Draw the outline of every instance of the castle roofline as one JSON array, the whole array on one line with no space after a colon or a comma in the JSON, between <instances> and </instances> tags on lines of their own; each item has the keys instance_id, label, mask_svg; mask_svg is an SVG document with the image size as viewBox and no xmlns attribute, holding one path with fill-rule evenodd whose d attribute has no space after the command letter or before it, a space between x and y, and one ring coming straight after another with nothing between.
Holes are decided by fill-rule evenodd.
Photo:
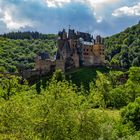
<instances>
[{"instance_id":1,"label":"castle roofline","mask_svg":"<svg viewBox=\"0 0 140 140\"><path fill-rule=\"evenodd\" d=\"M92 42L83 41L82 44L85 45L91 46L95 44Z\"/></svg>"}]
</instances>

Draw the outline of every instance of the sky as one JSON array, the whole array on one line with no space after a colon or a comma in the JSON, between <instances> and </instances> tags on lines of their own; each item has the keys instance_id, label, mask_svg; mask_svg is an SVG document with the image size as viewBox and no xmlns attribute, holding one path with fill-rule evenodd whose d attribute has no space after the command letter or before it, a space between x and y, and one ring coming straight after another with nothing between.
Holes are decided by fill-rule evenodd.
<instances>
[{"instance_id":1,"label":"sky","mask_svg":"<svg viewBox=\"0 0 140 140\"><path fill-rule=\"evenodd\" d=\"M43 33L57 33L64 28L68 30L69 28L84 32L88 32L94 35L99 34L103 36L109 36L119 32L132 25L137 24L140 19L140 0L0 0L0 33L4 33L14 31L37 31Z\"/></svg>"}]
</instances>

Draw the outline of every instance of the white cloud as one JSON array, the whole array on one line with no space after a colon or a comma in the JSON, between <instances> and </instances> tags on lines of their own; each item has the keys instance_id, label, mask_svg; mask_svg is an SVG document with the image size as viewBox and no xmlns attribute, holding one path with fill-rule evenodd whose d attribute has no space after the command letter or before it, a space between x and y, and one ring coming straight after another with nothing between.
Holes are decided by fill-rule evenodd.
<instances>
[{"instance_id":1,"label":"white cloud","mask_svg":"<svg viewBox=\"0 0 140 140\"><path fill-rule=\"evenodd\" d=\"M98 17L96 18L97 22L97 23L101 23L103 21L103 17Z\"/></svg>"},{"instance_id":2,"label":"white cloud","mask_svg":"<svg viewBox=\"0 0 140 140\"><path fill-rule=\"evenodd\" d=\"M89 5L94 8L96 10L102 10L103 7L104 9L104 7L113 5L119 2L121 0L82 0L91 4Z\"/></svg>"},{"instance_id":3,"label":"white cloud","mask_svg":"<svg viewBox=\"0 0 140 140\"><path fill-rule=\"evenodd\" d=\"M140 16L140 1L138 4L131 7L129 7L125 6L115 10L112 14L112 15L117 17L126 15L127 16Z\"/></svg>"},{"instance_id":4,"label":"white cloud","mask_svg":"<svg viewBox=\"0 0 140 140\"><path fill-rule=\"evenodd\" d=\"M40 32L47 33L45 32L51 33L55 33L61 28L66 27L70 25L78 30L86 31L95 33L94 31L109 35L119 31L125 27L135 24L139 18L137 16L133 16L121 18L117 18L114 16L119 16L119 14L111 15L113 13L119 8L123 6L127 7L120 11L125 11L125 15L139 15L139 9L136 5L140 0L0 0L0 32L7 32L13 30L36 30ZM130 6L135 7L131 12ZM121 13L124 15L124 12Z\"/></svg>"},{"instance_id":5,"label":"white cloud","mask_svg":"<svg viewBox=\"0 0 140 140\"><path fill-rule=\"evenodd\" d=\"M66 3L70 3L72 1L70 0L44 0L48 6L49 7L60 7L64 5Z\"/></svg>"},{"instance_id":6,"label":"white cloud","mask_svg":"<svg viewBox=\"0 0 140 140\"><path fill-rule=\"evenodd\" d=\"M32 27L33 25L33 23L29 20L23 18L17 17L17 18L13 16L14 14L18 12L14 6L9 7L11 8L7 7L6 7L2 9L1 7L0 12L0 21L2 21L6 26L9 30L17 30L21 28L24 28L28 26L28 27Z\"/></svg>"},{"instance_id":7,"label":"white cloud","mask_svg":"<svg viewBox=\"0 0 140 140\"><path fill-rule=\"evenodd\" d=\"M103 16L104 14L104 9L106 9L106 7L115 5L117 3L121 1L119 0L44 0L48 7L61 7L65 4L67 4L71 2L76 2L85 4L89 6L93 12L93 14L96 18L98 23L102 22L104 18Z\"/></svg>"},{"instance_id":8,"label":"white cloud","mask_svg":"<svg viewBox=\"0 0 140 140\"><path fill-rule=\"evenodd\" d=\"M67 3L73 2L77 2L86 4L93 8L95 9L93 10L100 10L104 7L108 5L112 5L113 3L113 5L119 2L121 0L44 0L48 6L49 7L60 7Z\"/></svg>"},{"instance_id":9,"label":"white cloud","mask_svg":"<svg viewBox=\"0 0 140 140\"><path fill-rule=\"evenodd\" d=\"M107 5L116 4L114 3L121 1L119 0L44 0L49 7L51 7L64 6L62 5L67 3L74 2L79 2L84 3L87 4L85 3L91 4L89 5L95 8L99 8L104 6Z\"/></svg>"},{"instance_id":10,"label":"white cloud","mask_svg":"<svg viewBox=\"0 0 140 140\"><path fill-rule=\"evenodd\" d=\"M89 3L90 6L97 21L97 23L101 23L104 19L105 18L106 18L105 16L106 12L104 11L108 9L106 8L112 7L121 1L119 0L82 0L86 3Z\"/></svg>"},{"instance_id":11,"label":"white cloud","mask_svg":"<svg viewBox=\"0 0 140 140\"><path fill-rule=\"evenodd\" d=\"M6 11L5 10L4 16L1 20L5 23L8 29L13 30L11 29L16 29L16 30L21 28L25 28L27 26L32 26L32 23L28 21L24 20L19 20L21 21L15 20L14 20L10 14Z\"/></svg>"}]
</instances>

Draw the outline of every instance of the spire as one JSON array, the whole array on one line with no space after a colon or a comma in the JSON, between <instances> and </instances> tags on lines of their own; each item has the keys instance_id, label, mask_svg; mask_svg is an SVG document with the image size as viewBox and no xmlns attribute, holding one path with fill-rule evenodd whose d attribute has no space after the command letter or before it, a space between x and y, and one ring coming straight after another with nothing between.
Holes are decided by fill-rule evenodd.
<instances>
[{"instance_id":1,"label":"spire","mask_svg":"<svg viewBox=\"0 0 140 140\"><path fill-rule=\"evenodd\" d=\"M71 25L69 25L69 31L71 29Z\"/></svg>"}]
</instances>

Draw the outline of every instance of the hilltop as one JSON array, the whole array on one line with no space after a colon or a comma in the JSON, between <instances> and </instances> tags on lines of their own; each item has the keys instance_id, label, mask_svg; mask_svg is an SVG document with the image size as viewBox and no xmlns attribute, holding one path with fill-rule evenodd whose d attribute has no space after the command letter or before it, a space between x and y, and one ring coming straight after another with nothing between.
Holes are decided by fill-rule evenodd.
<instances>
[{"instance_id":1,"label":"hilltop","mask_svg":"<svg viewBox=\"0 0 140 140\"><path fill-rule=\"evenodd\" d=\"M33 69L34 67L35 62L34 61L36 54L40 52L48 51L50 55L50 57L53 57L56 51L55 41L56 39L56 35L46 35L40 34L36 32L22 32L24 33L18 32L13 32L11 33L5 34L0 36L0 72L15 72L17 71L17 67L21 67L25 69Z\"/></svg>"},{"instance_id":2,"label":"hilltop","mask_svg":"<svg viewBox=\"0 0 140 140\"><path fill-rule=\"evenodd\" d=\"M36 84L30 85L26 81L15 75L4 73L0 73L0 139L36 139L40 140L45 139L52 139L56 140L59 139L102 140L108 139L115 140L123 139L128 140L139 140L140 136L140 85L139 87L140 79L140 67L130 67L130 69L125 72L104 67L94 66L82 67L75 69L68 70L64 73L60 70L55 71L53 75L36 77L37 81L32 77L31 79ZM17 71L16 66L23 66L23 68L34 68L34 57L38 52L47 51L53 56L56 51L55 42L53 38L48 39L34 38L29 38L31 39L16 37L11 39L2 37L0 37L0 70L12 72ZM139 56L139 35L136 33L139 32L139 25L127 29L128 33L123 32L105 39L106 47L106 57L110 64L121 66L120 64L121 60L117 56L124 54L129 54L130 55L128 50L133 50L136 54L135 58ZM120 49L118 52L114 51L119 43ZM133 39L130 43L128 38L131 38L133 35ZM129 61L132 60L129 58L122 56ZM124 43L127 44L124 50ZM127 68L132 65L124 66ZM134 42L138 44L133 46ZM123 36L127 34L126 37Z\"/></svg>"},{"instance_id":3,"label":"hilltop","mask_svg":"<svg viewBox=\"0 0 140 140\"><path fill-rule=\"evenodd\" d=\"M110 37L105 38L106 54L106 59L110 62L108 63L112 64L126 68L128 68L132 66L140 66L140 24L138 24L133 26L132 26L121 32Z\"/></svg>"},{"instance_id":4,"label":"hilltop","mask_svg":"<svg viewBox=\"0 0 140 140\"><path fill-rule=\"evenodd\" d=\"M34 63L35 65L34 59L37 53L47 51L51 55L49 56L53 58L54 54L55 54L57 49L55 46L57 35L51 34L43 34L36 32L11 32L6 34L0 35L0 71L6 71L13 72L17 71L17 67L21 66L25 68L26 69L30 69L34 68ZM128 68L132 66L140 66L140 24L139 24L132 26L121 32L110 37L106 37L105 40L106 51L105 49L106 58L111 65L115 65L120 66L126 68Z\"/></svg>"}]
</instances>

